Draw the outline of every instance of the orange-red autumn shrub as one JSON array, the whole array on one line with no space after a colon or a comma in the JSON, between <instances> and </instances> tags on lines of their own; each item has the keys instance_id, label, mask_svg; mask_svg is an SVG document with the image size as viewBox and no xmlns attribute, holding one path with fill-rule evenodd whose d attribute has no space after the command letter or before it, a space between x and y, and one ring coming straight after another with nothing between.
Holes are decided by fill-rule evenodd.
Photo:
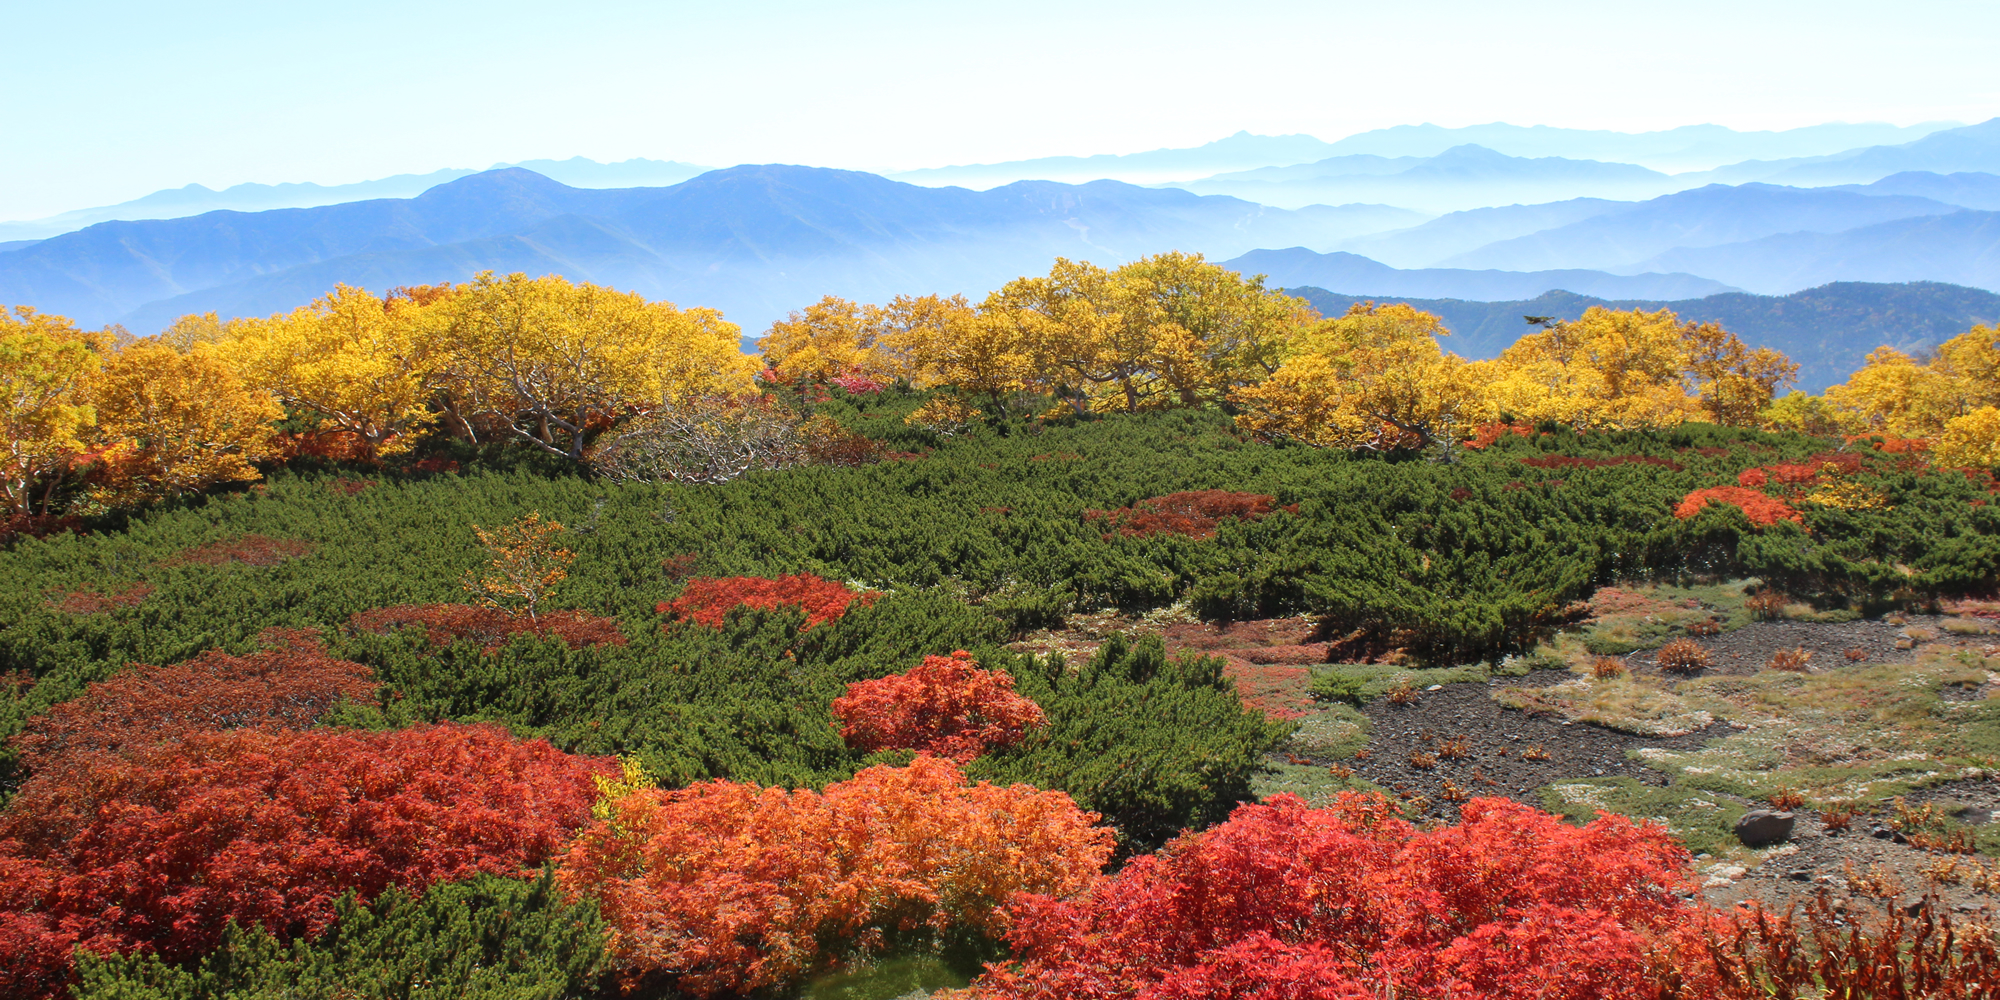
<instances>
[{"instance_id":1,"label":"orange-red autumn shrub","mask_svg":"<svg viewBox=\"0 0 2000 1000\"><path fill-rule=\"evenodd\" d=\"M1458 826L1420 831L1400 820L1382 796L1343 793L1330 808L1312 809L1290 794L1239 807L1226 824L1179 839L1158 854L1139 858L1076 899L1020 896L1009 907L1016 963L993 967L976 988L977 997L1052 1000L1215 998L1537 997L1552 1000L1650 1000L1647 941L1682 927L1701 912L1680 899L1688 855L1661 827L1605 815L1581 829L1510 800L1473 799Z\"/></svg>"},{"instance_id":2,"label":"orange-red autumn shrub","mask_svg":"<svg viewBox=\"0 0 2000 1000\"><path fill-rule=\"evenodd\" d=\"M657 607L661 614L673 614L710 627L722 627L730 610L741 607L769 610L793 606L806 613L806 628L839 620L853 603L868 607L881 595L875 592L857 592L836 581L830 581L811 574L797 574L771 579L756 577L692 578L678 597Z\"/></svg>"},{"instance_id":3,"label":"orange-red autumn shrub","mask_svg":"<svg viewBox=\"0 0 2000 1000\"><path fill-rule=\"evenodd\" d=\"M1199 540L1212 537L1218 525L1225 520L1256 521L1280 509L1296 514L1297 504L1278 509L1275 498L1268 495L1217 490L1179 492L1142 500L1132 506L1108 511L1085 511L1085 521L1103 521L1118 534L1128 537L1145 537L1161 534L1179 535Z\"/></svg>"},{"instance_id":4,"label":"orange-red autumn shrub","mask_svg":"<svg viewBox=\"0 0 2000 1000\"><path fill-rule=\"evenodd\" d=\"M615 761L566 755L542 741L517 740L498 727L441 724L384 733L253 728L197 733L175 742L67 755L61 772L30 777L0 819L0 996L55 996L67 979L73 946L104 952L154 951L173 962L213 950L227 922L258 925L286 938L317 933L332 919L336 899L351 889L364 901L393 885L413 891L482 872L518 874L545 863L589 817L598 777L616 774Z\"/></svg>"},{"instance_id":5,"label":"orange-red autumn shrub","mask_svg":"<svg viewBox=\"0 0 2000 1000\"><path fill-rule=\"evenodd\" d=\"M97 751L116 752L177 739L196 731L249 727L304 729L315 724L342 699L364 701L373 697L377 684L367 666L333 658L314 646L298 646L237 657L214 649L180 664L162 667L139 664L112 678L91 684L81 697L52 706L48 714L30 719L12 741L26 768L45 770L60 756Z\"/></svg>"},{"instance_id":6,"label":"orange-red autumn shrub","mask_svg":"<svg viewBox=\"0 0 2000 1000\"><path fill-rule=\"evenodd\" d=\"M967 651L959 650L948 656L928 656L907 673L850 684L846 693L831 703L847 745L868 752L897 749L916 750L964 763L984 752L1013 745L1029 731L1047 724L1040 706L1015 692L1011 674L980 669Z\"/></svg>"},{"instance_id":7,"label":"orange-red autumn shrub","mask_svg":"<svg viewBox=\"0 0 2000 1000\"><path fill-rule=\"evenodd\" d=\"M872 767L819 793L714 781L677 791L643 790L607 802L608 817L579 836L558 873L568 892L597 900L613 933L612 948L629 985L656 983L700 996L763 990L848 966L899 947L922 947L954 932L998 933L1003 901L1021 890L1061 898L1082 889L1101 869L1112 850L1112 835L1064 794L1015 785L968 784L955 764L922 755L907 767Z\"/></svg>"},{"instance_id":8,"label":"orange-red autumn shrub","mask_svg":"<svg viewBox=\"0 0 2000 1000\"><path fill-rule=\"evenodd\" d=\"M350 619L350 626L358 631L385 636L406 629L423 629L430 645L443 647L459 640L470 640L489 652L497 650L515 636L524 634L561 639L571 650L596 645L625 646L628 641L613 618L595 616L573 610L545 612L534 618L513 614L502 608L449 604L401 605L356 613Z\"/></svg>"},{"instance_id":9,"label":"orange-red autumn shrub","mask_svg":"<svg viewBox=\"0 0 2000 1000\"><path fill-rule=\"evenodd\" d=\"M1694 517L1711 502L1733 505L1741 509L1754 526L1769 526L1781 519L1803 524L1803 515L1783 501L1742 486L1721 486L1698 489L1687 494L1673 512L1676 518L1685 519Z\"/></svg>"}]
</instances>

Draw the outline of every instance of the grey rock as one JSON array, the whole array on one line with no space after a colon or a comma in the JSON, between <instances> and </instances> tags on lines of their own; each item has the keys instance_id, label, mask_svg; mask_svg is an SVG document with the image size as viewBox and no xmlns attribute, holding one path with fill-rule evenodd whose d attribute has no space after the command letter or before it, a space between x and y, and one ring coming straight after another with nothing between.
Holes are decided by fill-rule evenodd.
<instances>
[{"instance_id":1,"label":"grey rock","mask_svg":"<svg viewBox=\"0 0 2000 1000\"><path fill-rule=\"evenodd\" d=\"M1790 838L1796 819L1791 812L1757 809L1745 813L1736 823L1735 832L1740 841L1747 846L1754 847L1784 842Z\"/></svg>"}]
</instances>

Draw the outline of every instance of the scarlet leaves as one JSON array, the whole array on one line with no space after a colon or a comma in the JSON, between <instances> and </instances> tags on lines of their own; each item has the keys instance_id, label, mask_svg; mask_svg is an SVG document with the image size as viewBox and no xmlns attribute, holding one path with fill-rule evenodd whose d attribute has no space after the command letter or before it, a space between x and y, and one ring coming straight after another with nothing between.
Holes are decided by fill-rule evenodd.
<instances>
[{"instance_id":1,"label":"scarlet leaves","mask_svg":"<svg viewBox=\"0 0 2000 1000\"><path fill-rule=\"evenodd\" d=\"M1803 515L1783 501L1743 486L1720 486L1700 489L1690 492L1675 509L1675 517L1681 519L1693 518L1711 501L1736 506L1744 512L1752 524L1762 527L1771 525L1782 519L1803 524Z\"/></svg>"},{"instance_id":2,"label":"scarlet leaves","mask_svg":"<svg viewBox=\"0 0 2000 1000\"><path fill-rule=\"evenodd\" d=\"M1222 827L1184 837L1157 855L1140 858L1075 901L1021 896L1010 908L1018 966L993 969L978 992L993 998L1355 998L1385 995L1599 998L1645 996L1645 941L1696 913L1676 898L1686 854L1661 829L1607 816L1579 830L1529 808L1501 800L1475 800L1464 807L1462 825L1423 833L1394 818L1384 799L1347 793L1332 808L1315 810L1289 795L1241 808Z\"/></svg>"},{"instance_id":3,"label":"scarlet leaves","mask_svg":"<svg viewBox=\"0 0 2000 1000\"><path fill-rule=\"evenodd\" d=\"M873 592L855 592L839 582L826 580L811 574L784 575L774 580L758 577L692 578L678 598L658 605L658 612L675 614L707 626L721 627L730 611L739 606L768 610L795 606L806 613L805 628L839 620L853 603L870 606L880 595Z\"/></svg>"},{"instance_id":4,"label":"scarlet leaves","mask_svg":"<svg viewBox=\"0 0 2000 1000\"><path fill-rule=\"evenodd\" d=\"M962 764L990 749L1012 746L1029 730L1045 725L1046 719L1038 704L1014 692L1014 680L1008 673L980 670L967 651L959 650L948 656L929 656L905 674L851 684L846 694L832 702L833 713L842 725L842 737L852 747L867 751L910 749L948 758Z\"/></svg>"},{"instance_id":5,"label":"scarlet leaves","mask_svg":"<svg viewBox=\"0 0 2000 1000\"><path fill-rule=\"evenodd\" d=\"M960 930L996 933L1005 922L999 906L1017 890L1063 897L1083 888L1109 858L1112 837L1066 795L1025 786L967 785L956 766L935 757L920 757L906 768L874 767L818 793L712 781L677 792L639 791L609 802L610 818L580 835L559 873L569 891L598 900L614 932L614 952L632 979L665 978L680 990L703 996L763 989Z\"/></svg>"},{"instance_id":6,"label":"scarlet leaves","mask_svg":"<svg viewBox=\"0 0 2000 1000\"><path fill-rule=\"evenodd\" d=\"M541 741L518 741L496 727L439 725L382 733L249 729L195 733L177 742L67 755L63 772L32 777L0 818L0 928L0 967L28 970L10 984L16 996L50 992L61 982L72 942L101 951L151 948L172 962L212 949L227 921L255 924L285 937L317 932L333 917L335 899L351 888L365 901L391 885L413 890L482 872L518 873L553 856L572 830L587 820L596 789L591 777L615 772L611 761L565 755Z\"/></svg>"}]
</instances>

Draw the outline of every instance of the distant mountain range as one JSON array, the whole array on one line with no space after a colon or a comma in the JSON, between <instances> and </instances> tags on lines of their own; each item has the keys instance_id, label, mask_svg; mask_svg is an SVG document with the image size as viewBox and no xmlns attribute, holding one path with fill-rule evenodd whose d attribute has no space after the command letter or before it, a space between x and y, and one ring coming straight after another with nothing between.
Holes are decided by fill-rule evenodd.
<instances>
[{"instance_id":1,"label":"distant mountain range","mask_svg":"<svg viewBox=\"0 0 2000 1000\"><path fill-rule=\"evenodd\" d=\"M1279 250L1257 250L1220 263L1243 274L1264 274L1273 286L1307 286L1344 290L1366 289L1370 294L1481 300L1529 299L1554 289L1615 298L1677 299L1698 297L1735 290L1719 281L1678 273L1617 275L1582 268L1528 272L1436 268L1401 270L1346 252L1316 253L1302 246Z\"/></svg>"},{"instance_id":2,"label":"distant mountain range","mask_svg":"<svg viewBox=\"0 0 2000 1000\"><path fill-rule=\"evenodd\" d=\"M1434 156L1387 158L1365 154L1339 156L1307 164L1235 172L1172 185L1195 193L1228 195L1279 207L1356 202L1388 203L1433 213L1504 204L1542 202L1577 197L1644 198L1677 188L1674 178L1636 165L1554 157L1534 158L1511 157L1481 146L1468 144L1450 148Z\"/></svg>"},{"instance_id":3,"label":"distant mountain range","mask_svg":"<svg viewBox=\"0 0 2000 1000\"><path fill-rule=\"evenodd\" d=\"M1475 145L1512 157L1607 161L1641 166L1664 173L1711 169L1748 160L1764 161L1830 155L1872 146L1908 143L1960 123L1940 122L1908 126L1833 123L1782 131L1739 132L1719 125L1695 125L1641 134L1495 123L1455 128L1424 124L1371 130L1328 143L1307 135L1261 136L1244 132L1197 147L1158 150L1124 155L1067 156L912 170L888 174L893 178L926 185L954 185L982 188L1028 179L1076 182L1097 179L1118 179L1141 184L1192 180L1222 173L1310 163L1350 156L1416 159L1434 157L1458 146Z\"/></svg>"},{"instance_id":4,"label":"distant mountain range","mask_svg":"<svg viewBox=\"0 0 2000 1000\"><path fill-rule=\"evenodd\" d=\"M0 222L0 253L9 243L47 238L101 222L180 218L221 210L254 212L272 209L314 207L381 198L412 198L435 186L479 171L454 167L425 174L407 174L343 185L322 185L310 183L238 184L217 192L199 184L156 192L138 199L109 206L76 210L44 219L19 222ZM561 161L539 160L497 165L493 168L522 167L572 186L592 188L675 185L711 168L678 162L638 159L606 164L579 157Z\"/></svg>"},{"instance_id":5,"label":"distant mountain range","mask_svg":"<svg viewBox=\"0 0 2000 1000\"><path fill-rule=\"evenodd\" d=\"M1816 393L1845 380L1875 347L1887 345L1915 353L1979 324L2000 324L2000 293L1933 282L1898 284L1839 282L1778 297L1733 292L1677 301L1610 300L1554 290L1522 301L1477 301L1407 298L1391 294L1350 295L1312 287L1291 287L1286 290L1311 302L1322 314L1339 315L1356 301L1404 301L1440 316L1452 333L1443 346L1469 358L1493 358L1527 331L1526 315L1575 319L1588 307L1672 309L1684 319L1719 323L1753 345L1779 349L1801 365L1799 388Z\"/></svg>"},{"instance_id":6,"label":"distant mountain range","mask_svg":"<svg viewBox=\"0 0 2000 1000\"><path fill-rule=\"evenodd\" d=\"M1178 248L1226 258L1260 246L1327 243L1361 232L1406 227L1423 217L1403 210L1367 205L1283 211L1232 199L1104 181L1083 185L1025 182L983 192L903 184L865 173L790 166L745 166L713 171L665 188L579 189L517 167L454 179L414 197L250 213L221 211L180 219L103 223L0 254L0 303L27 304L93 325L115 320L144 335L187 313L265 314L302 305L343 281L379 291L399 285L463 280L481 270L557 273L692 305L717 306L754 336L769 322L828 293L878 301L899 293L984 292L1020 274L1044 272L1057 254L1112 265L1150 253Z\"/></svg>"}]
</instances>

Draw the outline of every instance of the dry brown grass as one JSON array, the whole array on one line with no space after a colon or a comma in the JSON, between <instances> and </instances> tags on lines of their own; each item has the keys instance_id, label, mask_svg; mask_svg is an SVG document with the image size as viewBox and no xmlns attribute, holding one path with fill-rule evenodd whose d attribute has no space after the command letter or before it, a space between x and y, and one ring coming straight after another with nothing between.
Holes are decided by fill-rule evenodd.
<instances>
[{"instance_id":1,"label":"dry brown grass","mask_svg":"<svg viewBox=\"0 0 2000 1000\"><path fill-rule=\"evenodd\" d=\"M1797 790L1788 786L1773 791L1768 797L1769 804L1776 809L1786 811L1792 811L1801 808L1805 803L1805 797Z\"/></svg>"},{"instance_id":2,"label":"dry brown grass","mask_svg":"<svg viewBox=\"0 0 2000 1000\"><path fill-rule=\"evenodd\" d=\"M1694 674L1706 668L1711 664L1711 655L1698 644L1686 639L1676 639L1662 647L1657 655L1657 663L1662 671L1680 674Z\"/></svg>"},{"instance_id":3,"label":"dry brown grass","mask_svg":"<svg viewBox=\"0 0 2000 1000\"><path fill-rule=\"evenodd\" d=\"M1624 663L1618 657L1600 656L1592 663L1592 677L1601 680L1622 676L1627 672Z\"/></svg>"},{"instance_id":4,"label":"dry brown grass","mask_svg":"<svg viewBox=\"0 0 2000 1000\"><path fill-rule=\"evenodd\" d=\"M1773 655L1767 665L1767 669L1802 673L1807 671L1807 665L1813 654L1800 648L1778 650Z\"/></svg>"}]
</instances>

